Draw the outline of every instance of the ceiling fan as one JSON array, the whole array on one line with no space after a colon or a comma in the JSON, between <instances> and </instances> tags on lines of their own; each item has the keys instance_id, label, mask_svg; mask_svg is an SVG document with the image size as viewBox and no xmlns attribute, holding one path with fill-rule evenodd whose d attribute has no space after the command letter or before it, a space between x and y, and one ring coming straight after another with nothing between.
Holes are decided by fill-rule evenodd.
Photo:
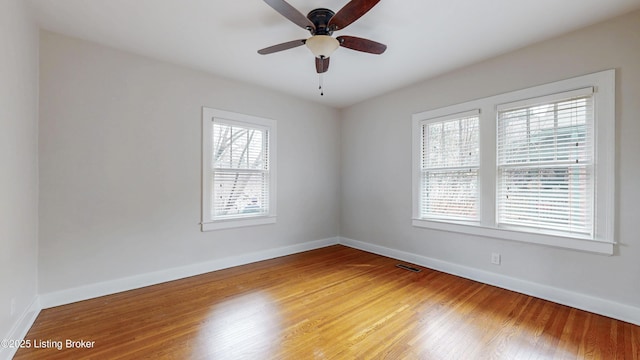
<instances>
[{"instance_id":1,"label":"ceiling fan","mask_svg":"<svg viewBox=\"0 0 640 360\"><path fill-rule=\"evenodd\" d=\"M307 39L295 40L275 45L259 50L259 54L265 55L293 48L303 45L307 46L315 56L315 62L317 73L321 74L327 71L331 54L340 46L354 50L374 54L382 54L387 49L386 45L367 39L351 36L345 36L331 37L334 31L341 30L357 20L375 6L381 0L352 0L336 13L329 9L321 8L312 10L305 16L284 0L263 0L270 6L279 13L297 25L309 31L312 36Z\"/></svg>"}]
</instances>

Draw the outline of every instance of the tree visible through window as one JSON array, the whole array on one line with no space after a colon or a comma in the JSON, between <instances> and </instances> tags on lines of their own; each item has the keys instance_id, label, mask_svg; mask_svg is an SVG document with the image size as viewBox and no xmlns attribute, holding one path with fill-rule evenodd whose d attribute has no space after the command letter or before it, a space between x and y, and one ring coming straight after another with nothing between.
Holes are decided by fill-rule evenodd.
<instances>
[{"instance_id":1,"label":"tree visible through window","mask_svg":"<svg viewBox=\"0 0 640 360\"><path fill-rule=\"evenodd\" d=\"M479 151L478 114L443 120L436 119L426 120L422 123L422 145L420 215L424 218L463 220L478 220L478 181Z\"/></svg>"},{"instance_id":2,"label":"tree visible through window","mask_svg":"<svg viewBox=\"0 0 640 360\"><path fill-rule=\"evenodd\" d=\"M218 229L276 223L276 122L273 120L203 107L202 126L203 130L202 207L202 231Z\"/></svg>"},{"instance_id":3,"label":"tree visible through window","mask_svg":"<svg viewBox=\"0 0 640 360\"><path fill-rule=\"evenodd\" d=\"M268 130L228 124L214 119L213 130L213 198L212 219L268 214L269 165L268 160Z\"/></svg>"}]
</instances>

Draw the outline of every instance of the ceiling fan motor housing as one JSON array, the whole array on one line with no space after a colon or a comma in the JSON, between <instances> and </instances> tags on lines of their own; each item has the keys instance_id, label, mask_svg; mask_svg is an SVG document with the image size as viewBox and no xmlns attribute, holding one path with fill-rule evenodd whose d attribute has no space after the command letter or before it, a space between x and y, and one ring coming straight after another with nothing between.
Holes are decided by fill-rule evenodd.
<instances>
[{"instance_id":1,"label":"ceiling fan motor housing","mask_svg":"<svg viewBox=\"0 0 640 360\"><path fill-rule=\"evenodd\" d=\"M309 29L312 35L331 35L335 29L327 25L331 19L335 14L332 10L324 8L319 8L313 10L308 13L307 18L313 23L315 27L315 32L313 29Z\"/></svg>"}]
</instances>

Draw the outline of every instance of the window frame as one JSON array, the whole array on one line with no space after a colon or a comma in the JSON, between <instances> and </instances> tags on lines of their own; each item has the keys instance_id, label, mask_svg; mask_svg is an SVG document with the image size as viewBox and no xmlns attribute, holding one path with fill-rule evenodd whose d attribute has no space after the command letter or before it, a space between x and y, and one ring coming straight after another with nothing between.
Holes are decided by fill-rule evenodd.
<instances>
[{"instance_id":1,"label":"window frame","mask_svg":"<svg viewBox=\"0 0 640 360\"><path fill-rule=\"evenodd\" d=\"M205 107L202 107L202 170L201 223L201 231L206 231L259 225L272 224L276 222L276 191L277 149L277 129L275 120ZM213 193L212 185L214 170L212 162L213 150L213 125L216 118L223 123L262 129L268 132L267 142L268 152L268 198L267 213L220 219L214 219L211 214L213 203L212 193Z\"/></svg>"},{"instance_id":2,"label":"window frame","mask_svg":"<svg viewBox=\"0 0 640 360\"><path fill-rule=\"evenodd\" d=\"M615 83L615 68L595 73L523 89L413 114L412 119L412 226L485 237L523 242L611 255L615 244ZM497 159L497 117L499 105L556 94L593 86L594 136L594 174L595 178L594 215L595 230L592 238L563 235L545 231L533 232L497 226L497 178L498 174ZM429 119L470 110L480 108L480 166L478 184L480 191L479 205L480 219L478 223L447 221L420 218L419 206L420 198L420 177L421 121Z\"/></svg>"}]
</instances>

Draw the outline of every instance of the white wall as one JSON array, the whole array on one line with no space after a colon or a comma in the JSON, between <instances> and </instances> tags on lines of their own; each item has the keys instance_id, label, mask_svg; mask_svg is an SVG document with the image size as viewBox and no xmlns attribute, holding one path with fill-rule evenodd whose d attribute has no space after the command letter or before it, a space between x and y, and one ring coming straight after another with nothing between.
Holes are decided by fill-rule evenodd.
<instances>
[{"instance_id":1,"label":"white wall","mask_svg":"<svg viewBox=\"0 0 640 360\"><path fill-rule=\"evenodd\" d=\"M276 93L270 90L240 83L49 32L42 32L40 54L40 238L39 277L41 294L225 258L337 236L339 223L339 137L338 112L332 108ZM200 232L201 160L201 106L275 119L278 127L278 224L238 229Z\"/></svg>"},{"instance_id":2,"label":"white wall","mask_svg":"<svg viewBox=\"0 0 640 360\"><path fill-rule=\"evenodd\" d=\"M482 271L495 273L546 286L640 308L640 170L640 27L640 11L515 51L364 102L342 111L342 159L341 236L360 241ZM617 171L616 176L617 198L617 248L612 257L537 245L429 230L411 227L411 114L423 111L603 70L617 68L616 130L617 138ZM502 266L490 265L490 252L502 253Z\"/></svg>"},{"instance_id":3,"label":"white wall","mask_svg":"<svg viewBox=\"0 0 640 360\"><path fill-rule=\"evenodd\" d=\"M339 111L274 92L48 32L41 32L40 62L39 293L44 294L211 261L338 236L450 263L640 308L640 221L638 179L640 175L640 121L640 11L625 16L476 64ZM612 257L522 243L441 232L411 227L411 114L422 111L610 68L617 68L617 229L619 245ZM278 224L268 226L200 233L200 109L203 105L278 120ZM501 252L503 263L498 267L489 264L490 252ZM36 155L23 152L34 164L30 171L37 174ZM36 201L29 199L17 203L37 209ZM11 178L5 183L15 187L22 179ZM3 196L21 194L3 187ZM33 121L25 137L38 130ZM38 265L23 264L30 272ZM35 113L35 105L23 111ZM37 54L24 57L33 61ZM15 134L17 125L8 126Z\"/></svg>"},{"instance_id":4,"label":"white wall","mask_svg":"<svg viewBox=\"0 0 640 360\"><path fill-rule=\"evenodd\" d=\"M38 33L36 25L30 18L23 0L0 0L0 75L0 337L5 338L23 335L24 320L29 316L27 312L36 298L37 292L37 228L38 168L37 145L38 103ZM10 314L12 298L15 302L14 315ZM0 348L0 359L4 355Z\"/></svg>"}]
</instances>

